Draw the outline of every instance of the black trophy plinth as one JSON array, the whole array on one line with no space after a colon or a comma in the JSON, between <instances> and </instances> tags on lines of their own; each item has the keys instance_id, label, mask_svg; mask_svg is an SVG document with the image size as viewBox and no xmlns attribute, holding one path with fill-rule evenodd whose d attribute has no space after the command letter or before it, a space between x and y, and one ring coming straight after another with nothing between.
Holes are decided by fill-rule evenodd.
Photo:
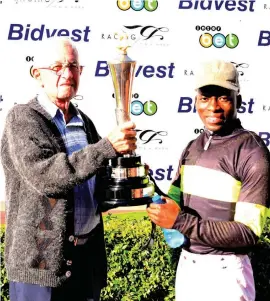
<instances>
[{"instance_id":1,"label":"black trophy plinth","mask_svg":"<svg viewBox=\"0 0 270 301\"><path fill-rule=\"evenodd\" d=\"M103 190L102 205L103 211L121 206L134 206L145 205L151 203L155 188L154 189L154 184L149 178L146 173L145 165L141 164L141 156L124 156L122 157L117 157L111 160L110 164L106 168L106 174L103 175L102 192Z\"/></svg>"}]
</instances>

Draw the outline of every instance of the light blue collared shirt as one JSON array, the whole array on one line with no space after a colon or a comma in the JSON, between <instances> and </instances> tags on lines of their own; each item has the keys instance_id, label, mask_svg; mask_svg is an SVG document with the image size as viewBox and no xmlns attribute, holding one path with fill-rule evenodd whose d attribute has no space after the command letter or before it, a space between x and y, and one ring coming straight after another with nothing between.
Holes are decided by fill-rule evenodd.
<instances>
[{"instance_id":1,"label":"light blue collared shirt","mask_svg":"<svg viewBox=\"0 0 270 301\"><path fill-rule=\"evenodd\" d=\"M48 97L43 91L42 93L38 95L38 101L47 112L51 116L59 131L66 147L67 155L70 155L74 152L80 150L89 144L88 142L83 120L79 112L72 103L75 114L70 121L66 124L63 113ZM100 221L100 216L97 212L97 202L94 197L95 185L95 176L92 176L90 179L79 185L74 187L74 221L75 235L81 235L89 233Z\"/></svg>"}]
</instances>

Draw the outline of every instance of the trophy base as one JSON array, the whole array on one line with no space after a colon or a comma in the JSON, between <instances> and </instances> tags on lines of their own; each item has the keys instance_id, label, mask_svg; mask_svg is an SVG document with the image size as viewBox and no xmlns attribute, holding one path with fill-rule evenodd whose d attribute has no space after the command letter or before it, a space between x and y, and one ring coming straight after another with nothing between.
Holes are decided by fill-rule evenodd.
<instances>
[{"instance_id":1,"label":"trophy base","mask_svg":"<svg viewBox=\"0 0 270 301\"><path fill-rule=\"evenodd\" d=\"M140 156L131 156L129 157L118 157L111 160L111 164L107 168L108 175L102 186L103 194L102 200L100 204L102 211L105 211L114 208L128 206L135 206L146 205L152 202L152 198L155 191L154 183L150 179L145 169L145 166L141 164L141 160Z\"/></svg>"},{"instance_id":2,"label":"trophy base","mask_svg":"<svg viewBox=\"0 0 270 301\"><path fill-rule=\"evenodd\" d=\"M128 200L124 199L108 200L104 201L101 206L102 208L107 210L112 209L119 207L126 207L141 206L149 204L152 202L152 198L148 197L144 197L146 198L134 199Z\"/></svg>"}]
</instances>

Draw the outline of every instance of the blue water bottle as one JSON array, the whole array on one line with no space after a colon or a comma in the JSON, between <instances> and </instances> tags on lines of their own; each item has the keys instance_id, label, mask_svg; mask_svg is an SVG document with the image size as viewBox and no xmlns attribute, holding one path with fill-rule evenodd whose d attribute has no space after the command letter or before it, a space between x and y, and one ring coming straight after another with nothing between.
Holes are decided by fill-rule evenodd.
<instances>
[{"instance_id":1,"label":"blue water bottle","mask_svg":"<svg viewBox=\"0 0 270 301\"><path fill-rule=\"evenodd\" d=\"M161 228L163 232L165 240L170 247L172 248L176 248L184 245L186 241L186 237L180 232L178 230L172 229ZM157 204L162 204L167 203L161 199L160 195L159 195L155 193L155 194L152 199L153 202Z\"/></svg>"}]
</instances>

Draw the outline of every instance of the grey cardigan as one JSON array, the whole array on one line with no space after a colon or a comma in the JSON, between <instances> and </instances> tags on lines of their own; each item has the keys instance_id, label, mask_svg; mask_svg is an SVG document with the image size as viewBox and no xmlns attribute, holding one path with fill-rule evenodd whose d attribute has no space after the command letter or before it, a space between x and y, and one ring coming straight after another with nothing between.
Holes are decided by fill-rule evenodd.
<instances>
[{"instance_id":1,"label":"grey cardigan","mask_svg":"<svg viewBox=\"0 0 270 301\"><path fill-rule=\"evenodd\" d=\"M94 175L107 160L117 155L107 138L100 138L91 120L80 111L85 124L88 140L90 144L81 150L67 156L62 138L50 115L46 112L35 98L27 104L22 104L14 106L7 115L6 122L1 142L1 158L6 180L6 224L5 263L9 280L36 284L53 287L59 286L67 278L64 261L72 257L72 251L75 247L70 238L74 233L74 209L72 188ZM106 280L106 259L103 232L103 227L101 227L100 239L97 248L101 249L100 254L104 254L97 258L95 263L105 270L101 275L101 281Z\"/></svg>"}]
</instances>

